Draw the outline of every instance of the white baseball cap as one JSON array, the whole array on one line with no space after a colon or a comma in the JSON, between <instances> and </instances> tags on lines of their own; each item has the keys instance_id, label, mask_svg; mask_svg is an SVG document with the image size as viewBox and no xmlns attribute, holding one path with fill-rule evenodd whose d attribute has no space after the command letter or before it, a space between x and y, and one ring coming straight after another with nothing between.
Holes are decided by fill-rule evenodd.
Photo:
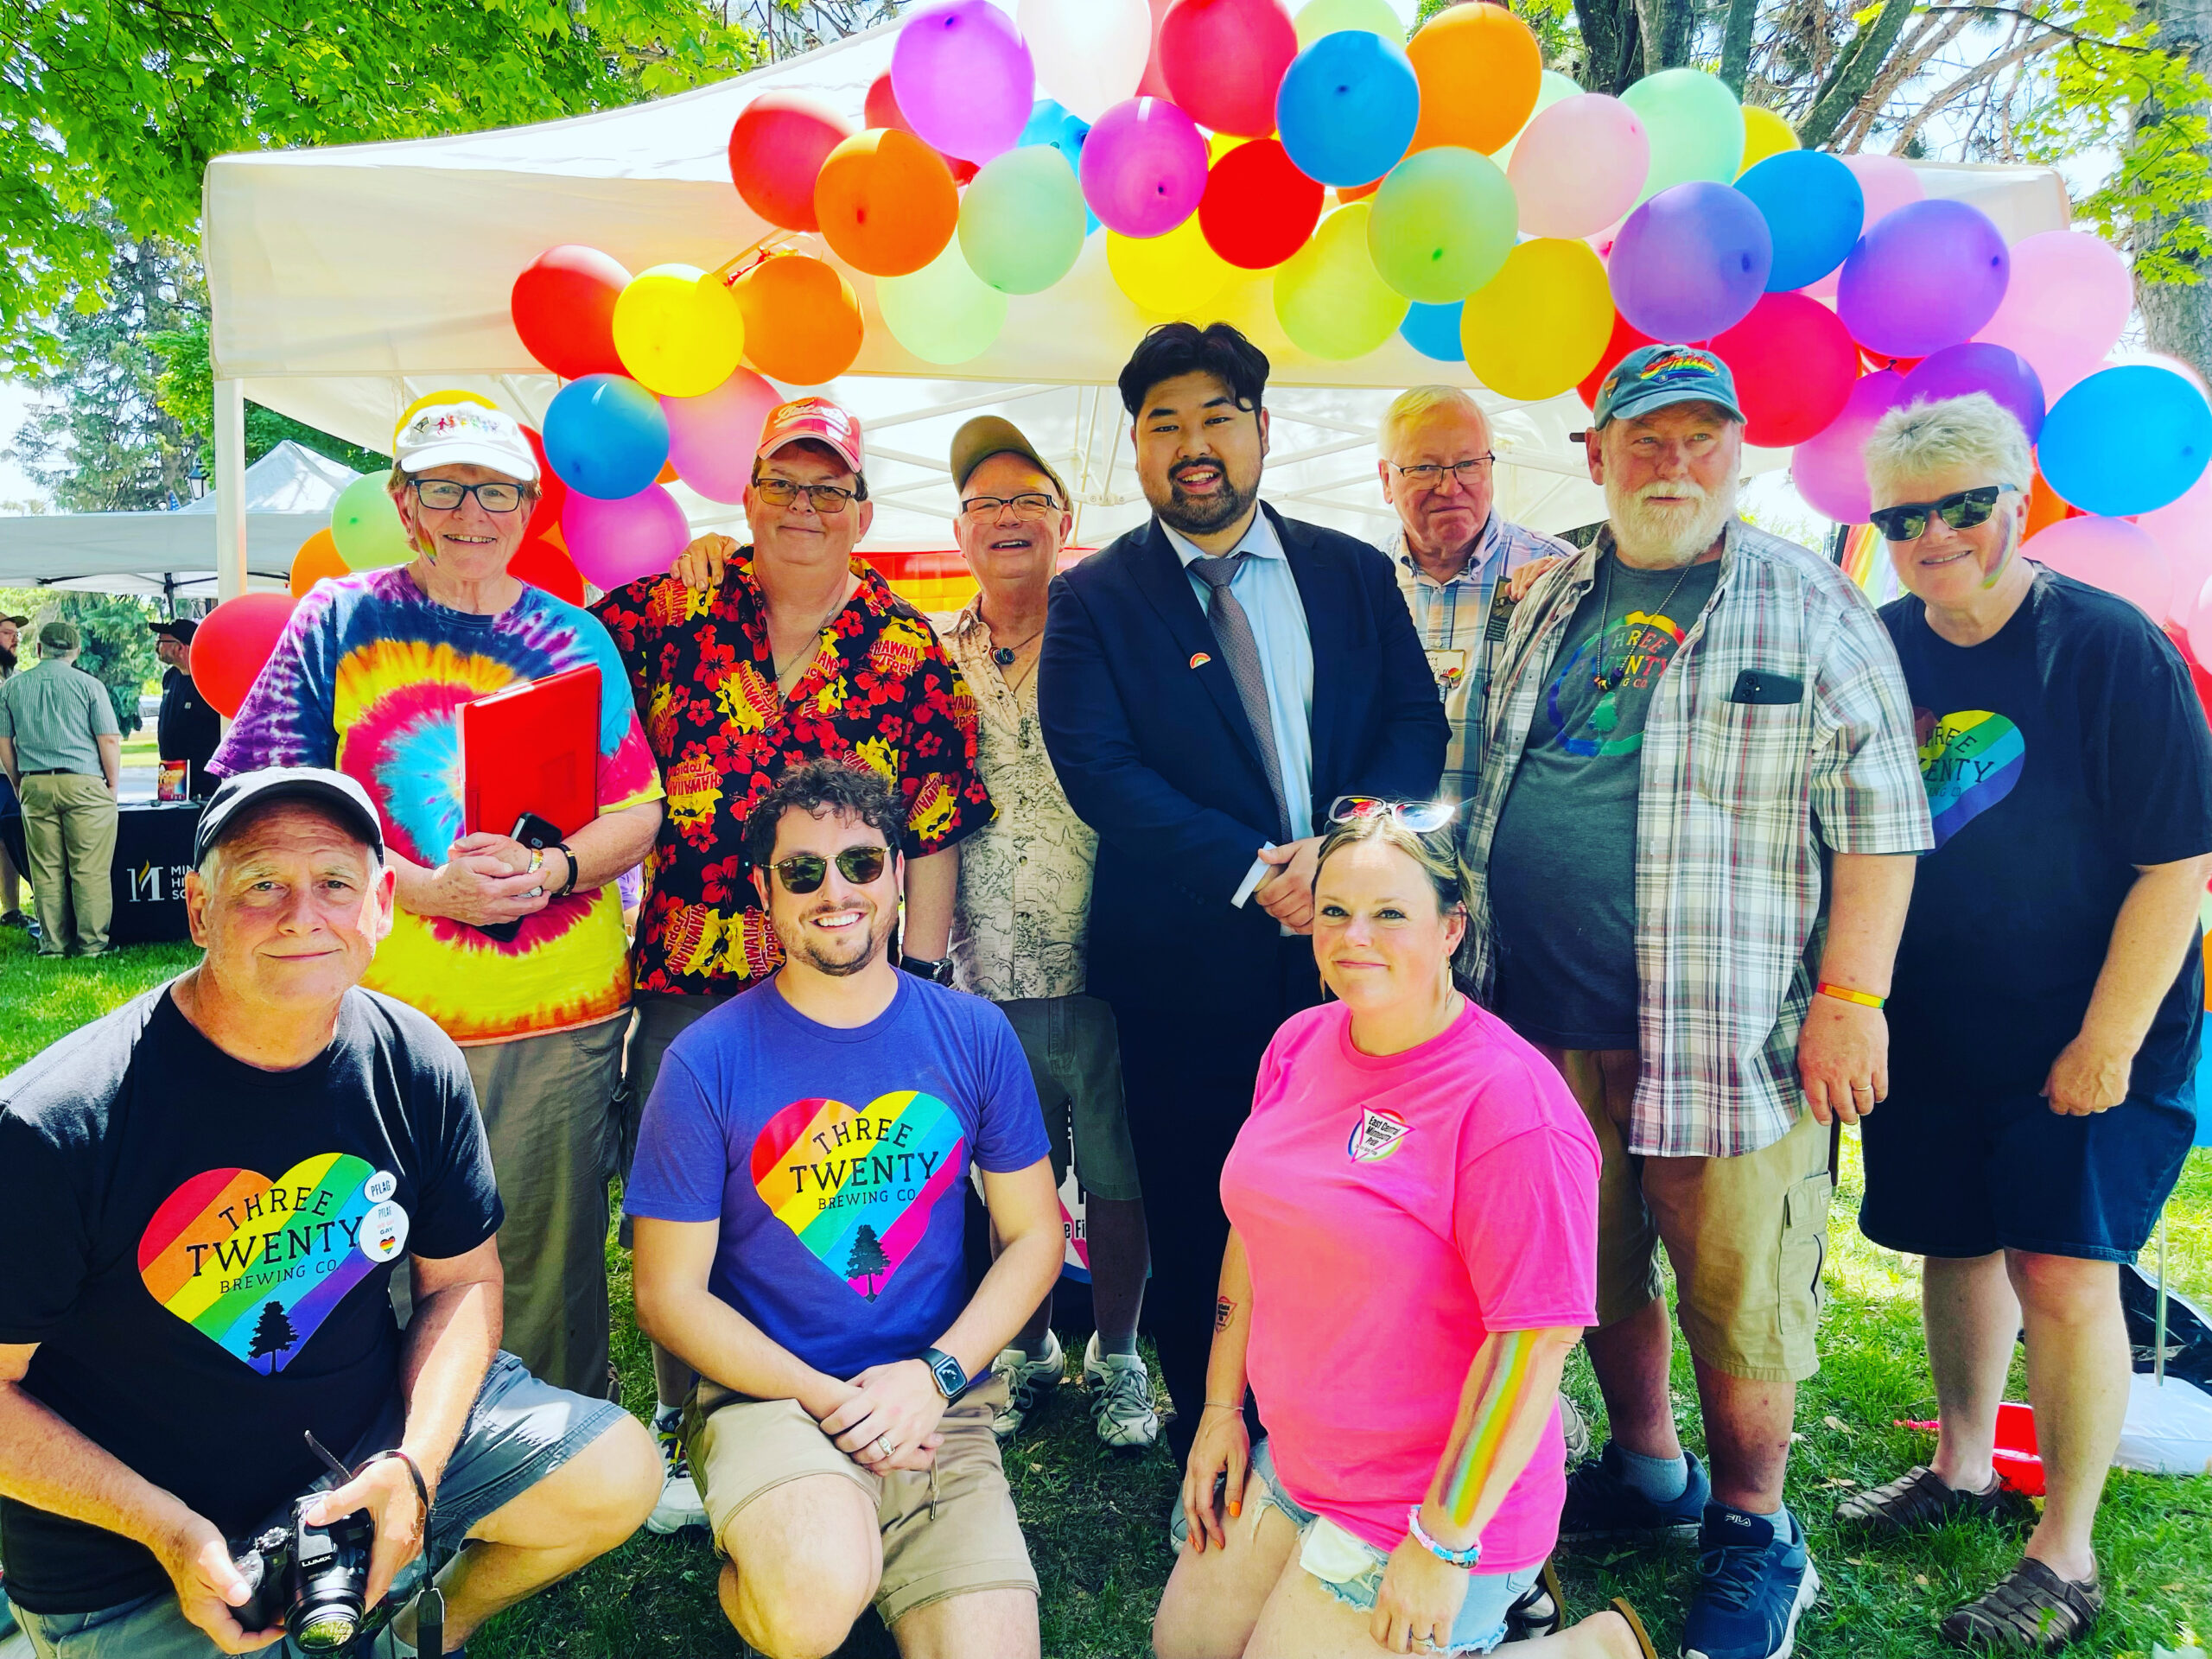
<instances>
[{"instance_id":1,"label":"white baseball cap","mask_svg":"<svg viewBox=\"0 0 2212 1659\"><path fill-rule=\"evenodd\" d=\"M537 480L538 464L518 423L505 412L467 393L456 392L425 399L409 412L395 435L394 457L400 470L410 475L441 465L469 464L493 469L525 484Z\"/></svg>"}]
</instances>

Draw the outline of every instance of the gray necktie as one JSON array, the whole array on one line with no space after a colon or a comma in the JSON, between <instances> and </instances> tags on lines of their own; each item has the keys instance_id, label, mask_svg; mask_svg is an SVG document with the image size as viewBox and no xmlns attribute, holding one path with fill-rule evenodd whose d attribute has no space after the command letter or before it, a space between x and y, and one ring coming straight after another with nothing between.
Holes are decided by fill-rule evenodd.
<instances>
[{"instance_id":1,"label":"gray necktie","mask_svg":"<svg viewBox=\"0 0 2212 1659\"><path fill-rule=\"evenodd\" d=\"M1256 741L1278 816L1278 837L1284 842L1290 840L1290 818L1275 741L1264 672L1249 616L1230 587L1248 551L1237 551L1221 558L1199 556L1186 567L1211 588L1207 620L1228 667Z\"/></svg>"}]
</instances>

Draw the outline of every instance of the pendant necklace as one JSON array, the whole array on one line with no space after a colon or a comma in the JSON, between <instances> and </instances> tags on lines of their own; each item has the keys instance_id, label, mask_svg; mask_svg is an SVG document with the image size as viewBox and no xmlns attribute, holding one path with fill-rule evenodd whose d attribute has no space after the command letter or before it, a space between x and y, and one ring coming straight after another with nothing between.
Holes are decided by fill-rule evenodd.
<instances>
[{"instance_id":1,"label":"pendant necklace","mask_svg":"<svg viewBox=\"0 0 2212 1659\"><path fill-rule=\"evenodd\" d=\"M1620 664L1608 672L1603 668L1605 641L1609 630L1610 579L1613 561L1618 557L1617 550L1608 556L1601 582L1600 627L1598 635L1599 671L1592 675L1592 683L1600 694L1588 720L1594 731L1610 734L1618 723L1618 690L1626 677L1632 654L1632 640L1624 640ZM1683 566L1675 582L1651 614L1662 616L1695 560Z\"/></svg>"},{"instance_id":2,"label":"pendant necklace","mask_svg":"<svg viewBox=\"0 0 2212 1659\"><path fill-rule=\"evenodd\" d=\"M1020 649L1039 637L1043 631L1041 627L1011 646L995 646L991 653L993 661L1002 669L1012 666L1016 660Z\"/></svg>"}]
</instances>

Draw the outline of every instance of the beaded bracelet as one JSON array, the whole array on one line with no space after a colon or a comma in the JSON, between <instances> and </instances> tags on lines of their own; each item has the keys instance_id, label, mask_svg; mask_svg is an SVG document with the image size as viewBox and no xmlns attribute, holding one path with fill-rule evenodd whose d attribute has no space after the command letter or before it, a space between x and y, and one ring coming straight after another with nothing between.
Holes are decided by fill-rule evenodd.
<instances>
[{"instance_id":1,"label":"beaded bracelet","mask_svg":"<svg viewBox=\"0 0 2212 1659\"><path fill-rule=\"evenodd\" d=\"M1409 1506L1408 1519L1409 1534L1417 1543L1433 1555L1447 1564L1464 1568L1471 1568L1479 1562L1481 1552L1479 1539L1462 1548L1456 1549L1440 1543L1428 1534L1422 1525L1420 1517L1420 1504Z\"/></svg>"}]
</instances>

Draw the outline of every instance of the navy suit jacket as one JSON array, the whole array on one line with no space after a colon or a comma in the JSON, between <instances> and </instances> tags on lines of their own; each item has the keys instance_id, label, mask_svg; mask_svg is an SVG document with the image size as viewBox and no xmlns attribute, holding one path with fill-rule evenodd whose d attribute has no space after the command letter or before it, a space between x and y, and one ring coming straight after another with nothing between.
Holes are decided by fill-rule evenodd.
<instances>
[{"instance_id":1,"label":"navy suit jacket","mask_svg":"<svg viewBox=\"0 0 2212 1659\"><path fill-rule=\"evenodd\" d=\"M1262 843L1276 839L1276 812L1254 733L1198 599L1156 518L1055 577L1039 672L1040 722L1055 772L1077 815L1100 836L1090 922L1089 992L1120 1006L1191 1009L1195 994L1217 1015L1280 1019L1279 925L1253 899L1240 911L1230 904ZM1427 800L1439 784L1449 731L1435 683L1389 562L1374 547L1338 532L1283 518L1266 505L1304 603L1313 656L1312 791L1317 830L1341 793Z\"/></svg>"}]
</instances>

